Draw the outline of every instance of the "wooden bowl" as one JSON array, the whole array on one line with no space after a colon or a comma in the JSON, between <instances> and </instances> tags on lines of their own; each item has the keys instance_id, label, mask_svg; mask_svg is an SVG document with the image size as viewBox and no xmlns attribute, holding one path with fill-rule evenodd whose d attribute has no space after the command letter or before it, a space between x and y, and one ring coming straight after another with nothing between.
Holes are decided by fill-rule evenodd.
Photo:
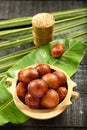
<instances>
[{"instance_id":1,"label":"wooden bowl","mask_svg":"<svg viewBox=\"0 0 87 130\"><path fill-rule=\"evenodd\" d=\"M57 116L61 113L66 109L68 105L72 104L71 99L71 98L76 99L78 99L80 96L79 92L77 92L73 91L73 89L76 85L76 83L72 81L68 75L62 70L54 66L50 65L49 65L51 69L52 69L56 70L61 71L65 74L67 78L67 82L68 90L67 94L63 101L56 106L55 108L49 109L32 109L30 108L21 101L17 95L16 90L16 85L18 78L18 73L20 70L15 72L16 74L16 75L14 79L10 78L7 79L7 82L11 82L11 85L8 89L8 91L12 94L13 98L14 101L16 105L19 109L19 110L25 114L26 115L35 119L38 119L43 120L52 118ZM30 67L34 67L37 65L31 65L33 66L28 66Z\"/></svg>"}]
</instances>

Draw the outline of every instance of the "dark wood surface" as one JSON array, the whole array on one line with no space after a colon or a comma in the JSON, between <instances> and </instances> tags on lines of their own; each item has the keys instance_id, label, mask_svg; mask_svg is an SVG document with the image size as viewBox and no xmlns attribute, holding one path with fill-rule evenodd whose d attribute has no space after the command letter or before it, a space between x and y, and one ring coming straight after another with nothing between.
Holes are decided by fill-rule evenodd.
<instances>
[{"instance_id":1,"label":"dark wood surface","mask_svg":"<svg viewBox=\"0 0 87 130\"><path fill-rule=\"evenodd\" d=\"M75 89L75 90L80 92L81 96L80 100L76 101L73 101L73 104L66 109L62 114L52 119L41 121L42 120L37 120L31 119L28 121L20 125L7 124L1 127L0 126L0 130L8 129L17 130L15 129L24 130L29 130L27 129L36 130L48 130L46 129L55 130L86 130L87 128L87 54L82 61L77 72L72 78L77 84L77 86ZM87 7L87 1L83 0L47 0L49 1L43 0L21 0L0 0L0 20L10 19L13 18L27 16L32 16L37 13L42 11L49 12L62 11L66 10L79 8L83 7ZM12 49L11 51L7 50L8 51L2 51L4 52L0 53L0 56L5 55L12 52Z\"/></svg>"}]
</instances>

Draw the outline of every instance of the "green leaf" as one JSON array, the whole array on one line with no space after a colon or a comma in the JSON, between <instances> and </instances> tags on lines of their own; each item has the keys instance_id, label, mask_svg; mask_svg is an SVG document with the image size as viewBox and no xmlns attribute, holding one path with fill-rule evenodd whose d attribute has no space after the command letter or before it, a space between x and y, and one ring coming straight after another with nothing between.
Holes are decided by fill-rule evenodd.
<instances>
[{"instance_id":1,"label":"green leaf","mask_svg":"<svg viewBox=\"0 0 87 130\"><path fill-rule=\"evenodd\" d=\"M72 76L77 70L81 61L85 54L87 49L87 45L84 43L71 39L72 40L64 39L58 39L60 40L55 40L49 43L48 45L42 46L32 51L32 52L25 56L18 62L8 70L8 76L14 77L15 75L15 73L14 72L19 69L21 69L30 65L40 63L47 63L58 67L62 69L70 76ZM15 105L13 99L11 95L7 90L7 86L8 87L5 82L6 80L6 78L4 78L0 83L0 93L1 91L0 98L0 125L3 125L7 123L8 122L14 123L16 124L24 122L28 120L29 118L19 111L17 107ZM65 51L61 58L57 59L53 58L50 54L50 50L52 46L59 42L65 45Z\"/></svg>"},{"instance_id":2,"label":"green leaf","mask_svg":"<svg viewBox=\"0 0 87 130\"><path fill-rule=\"evenodd\" d=\"M5 79L4 77L0 83L0 94L1 92L0 97L0 126L5 124L9 122L13 122L11 123L16 124L24 122L24 121L29 119L30 118L26 116L21 112L20 112L14 103L13 99L11 95L7 90L7 87L5 82L6 80L6 76Z\"/></svg>"},{"instance_id":3,"label":"green leaf","mask_svg":"<svg viewBox=\"0 0 87 130\"><path fill-rule=\"evenodd\" d=\"M10 68L12 69L8 70L8 74L12 77L14 76L14 71L28 66L33 64L42 63L46 63L57 66L57 67L62 68L68 75L69 73L69 76L73 75L77 70L78 66L82 59L85 54L86 50L87 50L87 46L86 44L76 40L70 39L72 40L64 39L58 39L60 40L55 40L51 42L50 43L50 44L44 46L40 46L42 47L36 49L29 54L25 56L22 60L12 67ZM58 43L59 42L63 44L64 44L65 48L65 52L61 58L57 59L53 58L50 54L50 50L52 45L56 43Z\"/></svg>"}]
</instances>

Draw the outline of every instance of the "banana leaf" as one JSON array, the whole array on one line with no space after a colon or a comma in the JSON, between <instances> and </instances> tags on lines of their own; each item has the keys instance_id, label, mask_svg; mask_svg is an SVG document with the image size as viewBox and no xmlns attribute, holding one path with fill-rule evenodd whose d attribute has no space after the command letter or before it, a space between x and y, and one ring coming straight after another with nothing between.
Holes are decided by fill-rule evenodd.
<instances>
[{"instance_id":1,"label":"banana leaf","mask_svg":"<svg viewBox=\"0 0 87 130\"><path fill-rule=\"evenodd\" d=\"M9 77L14 77L15 75L15 71L23 68L33 64L44 63L50 64L60 68L64 70L70 77L78 70L80 62L81 62L83 58L86 53L87 48L87 44L76 40L70 39L72 40L64 39L57 39L59 40L55 40L46 45L40 47L34 50L25 56L20 60L13 66L8 70L6 77L3 78L0 83L0 116L0 125L3 125L9 122L13 123L14 124L19 124L24 122L28 120L29 118L21 112L20 111L16 106L14 103L13 99L11 95L7 90L8 85L6 83L6 79ZM56 59L51 56L50 54L50 50L52 46L58 42L64 44L65 48L65 52L64 53L61 57L61 58Z\"/></svg>"},{"instance_id":2,"label":"banana leaf","mask_svg":"<svg viewBox=\"0 0 87 130\"><path fill-rule=\"evenodd\" d=\"M5 83L6 79L6 76L5 79L4 77L0 83L0 93L1 91L0 98L0 126L5 124L9 122L13 123L17 123L15 124L20 123L25 121L23 120L26 120L30 118L26 116L18 110L18 109L15 105L12 97L11 94L9 94L8 90L7 92L7 87Z\"/></svg>"}]
</instances>

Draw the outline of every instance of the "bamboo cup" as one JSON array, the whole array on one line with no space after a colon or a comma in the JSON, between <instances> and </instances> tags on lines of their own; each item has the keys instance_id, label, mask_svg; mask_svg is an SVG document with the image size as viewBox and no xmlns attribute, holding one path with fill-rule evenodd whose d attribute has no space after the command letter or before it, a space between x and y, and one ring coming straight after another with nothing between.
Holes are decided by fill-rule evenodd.
<instances>
[{"instance_id":1,"label":"bamboo cup","mask_svg":"<svg viewBox=\"0 0 87 130\"><path fill-rule=\"evenodd\" d=\"M34 17L33 15L32 22L33 31L32 34L33 32L34 41L35 45L39 46L47 44L51 41L53 40L54 35L53 31L54 33L54 23L55 21L53 16L48 13L40 13L36 14Z\"/></svg>"},{"instance_id":2,"label":"bamboo cup","mask_svg":"<svg viewBox=\"0 0 87 130\"><path fill-rule=\"evenodd\" d=\"M37 47L38 46L44 45L48 43L54 39L53 34L49 36L51 37L49 37L45 38L36 36L33 32L34 39L34 43Z\"/></svg>"}]
</instances>

